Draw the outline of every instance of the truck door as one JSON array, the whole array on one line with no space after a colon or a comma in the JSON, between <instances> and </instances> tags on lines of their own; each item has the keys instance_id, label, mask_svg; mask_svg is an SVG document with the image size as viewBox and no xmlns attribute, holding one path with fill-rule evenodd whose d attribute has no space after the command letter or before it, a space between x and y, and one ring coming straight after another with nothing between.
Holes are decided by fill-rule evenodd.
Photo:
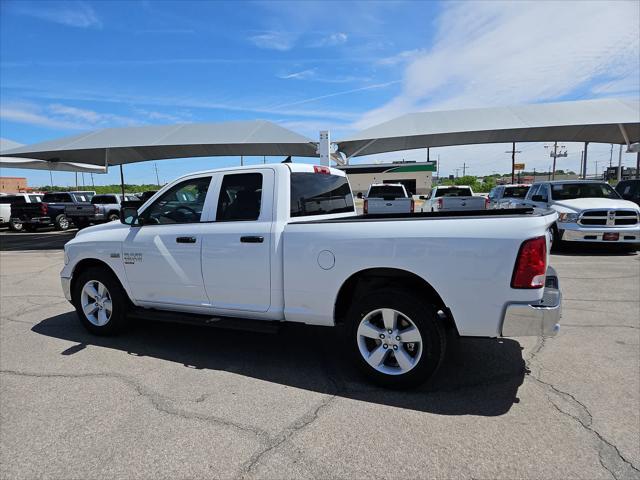
<instances>
[{"instance_id":1,"label":"truck door","mask_svg":"<svg viewBox=\"0 0 640 480\"><path fill-rule=\"evenodd\" d=\"M202 265L205 288L210 301L216 309L225 310L255 312L267 312L271 303L271 269L274 179L274 171L270 169L257 169L225 174L221 180L217 198L215 221L208 224L203 238L202 253Z\"/></svg>"},{"instance_id":2,"label":"truck door","mask_svg":"<svg viewBox=\"0 0 640 480\"><path fill-rule=\"evenodd\" d=\"M157 304L202 306L208 304L202 277L201 254L203 231L207 224L201 221L208 197L212 176L195 177L178 183L157 199L141 213L139 219L141 226L132 227L123 245L122 253L124 266L134 299Z\"/></svg>"}]
</instances>

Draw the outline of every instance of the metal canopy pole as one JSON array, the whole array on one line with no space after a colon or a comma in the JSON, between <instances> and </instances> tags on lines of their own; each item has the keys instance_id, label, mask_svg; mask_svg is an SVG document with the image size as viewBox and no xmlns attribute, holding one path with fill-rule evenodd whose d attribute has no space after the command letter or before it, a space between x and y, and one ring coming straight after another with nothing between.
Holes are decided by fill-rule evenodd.
<instances>
[{"instance_id":1,"label":"metal canopy pole","mask_svg":"<svg viewBox=\"0 0 640 480\"><path fill-rule=\"evenodd\" d=\"M619 182L622 178L622 150L623 146L624 145L620 144L619 149L618 167L617 174L617 181Z\"/></svg>"},{"instance_id":2,"label":"metal canopy pole","mask_svg":"<svg viewBox=\"0 0 640 480\"><path fill-rule=\"evenodd\" d=\"M318 151L320 159L320 164L323 165L330 166L330 152L331 148L330 141L330 135L329 131L320 131L319 138L319 142Z\"/></svg>"},{"instance_id":3,"label":"metal canopy pole","mask_svg":"<svg viewBox=\"0 0 640 480\"><path fill-rule=\"evenodd\" d=\"M121 164L119 165L120 169L121 188L121 193L124 199L125 192L125 188L123 172L123 165Z\"/></svg>"},{"instance_id":4,"label":"metal canopy pole","mask_svg":"<svg viewBox=\"0 0 640 480\"><path fill-rule=\"evenodd\" d=\"M587 164L588 150L588 146L589 142L587 140L584 145L583 165L582 172L582 178L586 180L587 172Z\"/></svg>"}]
</instances>

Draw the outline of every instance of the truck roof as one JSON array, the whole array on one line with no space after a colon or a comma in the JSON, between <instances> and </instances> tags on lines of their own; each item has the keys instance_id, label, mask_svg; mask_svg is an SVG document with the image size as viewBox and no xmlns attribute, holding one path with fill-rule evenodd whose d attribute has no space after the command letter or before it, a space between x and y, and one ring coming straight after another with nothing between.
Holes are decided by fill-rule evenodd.
<instances>
[{"instance_id":1,"label":"truck roof","mask_svg":"<svg viewBox=\"0 0 640 480\"><path fill-rule=\"evenodd\" d=\"M537 184L543 183L558 184L582 183L608 183L602 180L594 180L576 179L574 180L545 180L534 182Z\"/></svg>"},{"instance_id":2,"label":"truck roof","mask_svg":"<svg viewBox=\"0 0 640 480\"><path fill-rule=\"evenodd\" d=\"M258 164L239 166L232 166L193 172L174 179L176 180L196 175L211 174L220 172L235 171L250 170L267 167L277 170L287 169L291 172L299 173L314 173L316 168L328 168L330 174L343 177L347 174L341 170L331 167L321 166L316 164L296 163L271 163L267 164Z\"/></svg>"},{"instance_id":3,"label":"truck roof","mask_svg":"<svg viewBox=\"0 0 640 480\"><path fill-rule=\"evenodd\" d=\"M438 185L434 188L441 188L445 189L450 188L470 188L470 186L466 185Z\"/></svg>"}]
</instances>

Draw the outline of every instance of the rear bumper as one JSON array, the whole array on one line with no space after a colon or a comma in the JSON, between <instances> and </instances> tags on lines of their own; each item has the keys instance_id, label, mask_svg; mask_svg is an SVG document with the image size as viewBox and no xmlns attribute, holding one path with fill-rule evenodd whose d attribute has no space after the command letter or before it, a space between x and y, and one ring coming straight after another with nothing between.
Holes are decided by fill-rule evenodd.
<instances>
[{"instance_id":1,"label":"rear bumper","mask_svg":"<svg viewBox=\"0 0 640 480\"><path fill-rule=\"evenodd\" d=\"M17 223L28 224L47 225L52 223L51 218L49 217L34 217L30 218L20 217L12 217L11 220Z\"/></svg>"},{"instance_id":2,"label":"rear bumper","mask_svg":"<svg viewBox=\"0 0 640 480\"><path fill-rule=\"evenodd\" d=\"M624 227L590 228L584 227L577 224L569 224L565 225L558 223L560 237L562 241L575 242L619 243L636 243L640 242L640 226ZM613 234L618 233L618 240L603 240L604 234Z\"/></svg>"},{"instance_id":3,"label":"rear bumper","mask_svg":"<svg viewBox=\"0 0 640 480\"><path fill-rule=\"evenodd\" d=\"M553 336L557 334L560 327L559 323L561 315L562 296L557 275L554 269L549 267L547 272L546 283L542 300L535 304L508 304L505 311L501 335L505 337L530 336Z\"/></svg>"}]
</instances>

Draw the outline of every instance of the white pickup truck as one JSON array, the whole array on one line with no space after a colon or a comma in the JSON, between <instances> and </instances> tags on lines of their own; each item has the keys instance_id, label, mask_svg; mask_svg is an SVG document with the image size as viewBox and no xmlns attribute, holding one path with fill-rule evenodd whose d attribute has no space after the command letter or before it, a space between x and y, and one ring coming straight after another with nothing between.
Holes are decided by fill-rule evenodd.
<instances>
[{"instance_id":1,"label":"white pickup truck","mask_svg":"<svg viewBox=\"0 0 640 480\"><path fill-rule=\"evenodd\" d=\"M555 246L564 242L582 242L619 244L627 248L635 249L640 243L640 207L633 202L623 199L607 182L586 180L571 180L567 181L549 181L533 183L522 203L526 206L555 209L559 215L557 223L552 226Z\"/></svg>"},{"instance_id":2,"label":"white pickup truck","mask_svg":"<svg viewBox=\"0 0 640 480\"><path fill-rule=\"evenodd\" d=\"M404 213L413 213L415 206L414 200L408 194L403 184L371 184L363 204L363 212L366 214L381 214Z\"/></svg>"},{"instance_id":3,"label":"white pickup truck","mask_svg":"<svg viewBox=\"0 0 640 480\"><path fill-rule=\"evenodd\" d=\"M81 323L94 334L105 335L120 332L131 318L142 317L194 322L204 325L276 324L283 321L325 326L343 325L348 347L355 361L372 380L390 387L411 387L431 377L442 361L447 341L446 331L465 336L488 337L556 334L562 301L556 274L548 265L549 229L558 216L551 210L522 209L397 215L356 216L351 189L344 173L334 168L289 163L215 170L184 176L165 186L137 210L123 207L120 221L82 229L65 247L61 282L66 298L75 306Z\"/></svg>"},{"instance_id":4,"label":"white pickup truck","mask_svg":"<svg viewBox=\"0 0 640 480\"><path fill-rule=\"evenodd\" d=\"M421 208L422 212L454 211L475 210L487 209L488 199L481 196L474 196L472 189L468 186L453 186L441 185L433 188L429 195L426 196L425 201Z\"/></svg>"}]
</instances>

